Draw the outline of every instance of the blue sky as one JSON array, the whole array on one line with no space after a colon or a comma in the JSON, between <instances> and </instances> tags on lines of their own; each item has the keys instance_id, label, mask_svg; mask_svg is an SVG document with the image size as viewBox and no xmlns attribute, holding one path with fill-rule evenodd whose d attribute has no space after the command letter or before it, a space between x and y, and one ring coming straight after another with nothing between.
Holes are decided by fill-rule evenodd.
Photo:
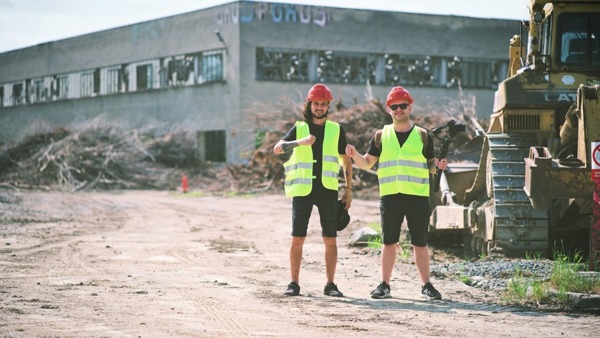
<instances>
[{"instance_id":1,"label":"blue sky","mask_svg":"<svg viewBox=\"0 0 600 338\"><path fill-rule=\"evenodd\" d=\"M0 52L18 49L38 44L107 29L205 8L231 2L234 0L0 0ZM403 12L468 16L472 17L527 20L528 16L527 4L529 0L409 0L293 0L268 1L269 2L318 5L330 7L355 8Z\"/></svg>"}]
</instances>

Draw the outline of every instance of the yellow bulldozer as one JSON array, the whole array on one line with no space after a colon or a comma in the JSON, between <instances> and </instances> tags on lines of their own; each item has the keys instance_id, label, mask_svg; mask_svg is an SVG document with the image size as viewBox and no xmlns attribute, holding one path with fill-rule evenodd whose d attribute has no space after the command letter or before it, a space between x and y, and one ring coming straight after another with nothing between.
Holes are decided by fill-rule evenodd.
<instances>
[{"instance_id":1,"label":"yellow bulldozer","mask_svg":"<svg viewBox=\"0 0 600 338\"><path fill-rule=\"evenodd\" d=\"M460 232L464 241L465 251L477 255L485 255L496 250L508 256L541 255L551 258L555 250L577 250L580 254L588 253L594 206L593 198L594 190L591 166L591 145L600 140L600 51L600 0L529 0L530 21L523 23L524 32L509 39L510 64L508 77L498 85L488 130L483 134L480 159L474 166L450 165L446 172L438 174L439 187L432 196L431 233ZM527 36L526 49L521 41L523 35Z\"/></svg>"}]
</instances>

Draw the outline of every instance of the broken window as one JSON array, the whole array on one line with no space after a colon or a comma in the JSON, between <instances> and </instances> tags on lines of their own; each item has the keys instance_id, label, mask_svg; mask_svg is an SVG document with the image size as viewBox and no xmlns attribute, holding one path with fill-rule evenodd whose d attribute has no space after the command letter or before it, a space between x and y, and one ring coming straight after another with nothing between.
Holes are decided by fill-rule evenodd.
<instances>
[{"instance_id":1,"label":"broken window","mask_svg":"<svg viewBox=\"0 0 600 338\"><path fill-rule=\"evenodd\" d=\"M447 70L448 78L447 87L460 86L464 88L494 88L496 85L499 77L492 61L462 60L458 57L455 57L449 61Z\"/></svg>"},{"instance_id":2,"label":"broken window","mask_svg":"<svg viewBox=\"0 0 600 338\"><path fill-rule=\"evenodd\" d=\"M29 79L25 81L25 102L26 104L30 104L31 103L32 91L32 83L31 79Z\"/></svg>"},{"instance_id":3,"label":"broken window","mask_svg":"<svg viewBox=\"0 0 600 338\"><path fill-rule=\"evenodd\" d=\"M56 76L55 79L56 79L57 99L67 99L69 96L69 88L68 75L62 75L60 76Z\"/></svg>"},{"instance_id":4,"label":"broken window","mask_svg":"<svg viewBox=\"0 0 600 338\"><path fill-rule=\"evenodd\" d=\"M403 56L392 54L385 55L385 75L386 83L391 85L422 86L431 86L434 80L433 69L430 56Z\"/></svg>"},{"instance_id":5,"label":"broken window","mask_svg":"<svg viewBox=\"0 0 600 338\"><path fill-rule=\"evenodd\" d=\"M456 56L448 60L447 67L447 80L446 87L457 87L463 85L462 80L462 63L460 58Z\"/></svg>"},{"instance_id":6,"label":"broken window","mask_svg":"<svg viewBox=\"0 0 600 338\"><path fill-rule=\"evenodd\" d=\"M73 73L53 75L36 78L16 83L5 83L3 106L19 105L56 100L129 92L133 90L145 90L170 86L185 86L224 80L223 49L212 51L146 60L134 63L127 63Z\"/></svg>"},{"instance_id":7,"label":"broken window","mask_svg":"<svg viewBox=\"0 0 600 338\"><path fill-rule=\"evenodd\" d=\"M94 71L87 71L80 74L80 96L83 97L88 97L93 96L94 92Z\"/></svg>"},{"instance_id":8,"label":"broken window","mask_svg":"<svg viewBox=\"0 0 600 338\"><path fill-rule=\"evenodd\" d=\"M152 87L152 64L145 64L143 65L138 65L136 68L136 90L141 91L153 88Z\"/></svg>"},{"instance_id":9,"label":"broken window","mask_svg":"<svg viewBox=\"0 0 600 338\"><path fill-rule=\"evenodd\" d=\"M183 56L176 56L171 59L168 63L167 69L168 77L168 84L171 86L177 86L193 84L194 80L193 73L194 75L194 57L189 55Z\"/></svg>"},{"instance_id":10,"label":"broken window","mask_svg":"<svg viewBox=\"0 0 600 338\"><path fill-rule=\"evenodd\" d=\"M277 81L301 81L303 82L308 80L308 52L265 48L256 48L256 80Z\"/></svg>"},{"instance_id":11,"label":"broken window","mask_svg":"<svg viewBox=\"0 0 600 338\"><path fill-rule=\"evenodd\" d=\"M113 67L106 69L105 76L106 94L111 94L118 93L119 89L119 82L120 68L118 67Z\"/></svg>"},{"instance_id":12,"label":"broken window","mask_svg":"<svg viewBox=\"0 0 600 338\"><path fill-rule=\"evenodd\" d=\"M123 64L120 66L119 73L119 78L118 91L121 92L128 92L129 90L129 80L130 82L129 75L129 68L127 64Z\"/></svg>"},{"instance_id":13,"label":"broken window","mask_svg":"<svg viewBox=\"0 0 600 338\"><path fill-rule=\"evenodd\" d=\"M223 80L223 54L219 51L220 52L206 53L202 54L202 74L200 79L198 83L214 82Z\"/></svg>"},{"instance_id":14,"label":"broken window","mask_svg":"<svg viewBox=\"0 0 600 338\"><path fill-rule=\"evenodd\" d=\"M327 51L319 52L319 64L317 70L317 77L320 82L336 83L363 84L367 82L368 75L367 58L366 54L351 53Z\"/></svg>"},{"instance_id":15,"label":"broken window","mask_svg":"<svg viewBox=\"0 0 600 338\"><path fill-rule=\"evenodd\" d=\"M98 68L94 70L93 77L93 94L96 95L100 94L101 88L101 78L100 73L101 75L101 70Z\"/></svg>"},{"instance_id":16,"label":"broken window","mask_svg":"<svg viewBox=\"0 0 600 338\"><path fill-rule=\"evenodd\" d=\"M475 61L469 61L465 63L466 69L463 70L463 84L465 87L478 88L490 88L492 85L492 63L488 61L487 62Z\"/></svg>"},{"instance_id":17,"label":"broken window","mask_svg":"<svg viewBox=\"0 0 600 338\"><path fill-rule=\"evenodd\" d=\"M12 105L14 106L19 105L24 103L23 83L14 83L12 87Z\"/></svg>"},{"instance_id":18,"label":"broken window","mask_svg":"<svg viewBox=\"0 0 600 338\"><path fill-rule=\"evenodd\" d=\"M32 89L32 100L34 103L37 102L41 102L45 100L44 91L43 79L35 79L33 80Z\"/></svg>"}]
</instances>

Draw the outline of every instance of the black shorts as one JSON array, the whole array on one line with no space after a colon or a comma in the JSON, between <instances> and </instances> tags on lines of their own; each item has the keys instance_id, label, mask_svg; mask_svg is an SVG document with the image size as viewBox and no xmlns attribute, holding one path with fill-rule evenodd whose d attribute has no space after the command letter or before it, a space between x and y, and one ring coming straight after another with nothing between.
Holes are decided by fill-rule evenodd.
<instances>
[{"instance_id":1,"label":"black shorts","mask_svg":"<svg viewBox=\"0 0 600 338\"><path fill-rule=\"evenodd\" d=\"M322 236L327 237L337 237L338 208L337 199L337 193L335 194L326 194L326 196L320 196L316 197L312 194L304 197L293 197L292 224L293 222L292 236L301 237L306 237L307 235L308 224L313 208L313 204L317 206L319 213L322 232Z\"/></svg>"},{"instance_id":2,"label":"black shorts","mask_svg":"<svg viewBox=\"0 0 600 338\"><path fill-rule=\"evenodd\" d=\"M394 244L400 241L401 226L406 216L411 243L416 246L426 246L428 242L428 228L430 216L430 210L429 199L426 197L405 195L398 194L396 195L384 196L380 201L382 237L383 244Z\"/></svg>"}]
</instances>

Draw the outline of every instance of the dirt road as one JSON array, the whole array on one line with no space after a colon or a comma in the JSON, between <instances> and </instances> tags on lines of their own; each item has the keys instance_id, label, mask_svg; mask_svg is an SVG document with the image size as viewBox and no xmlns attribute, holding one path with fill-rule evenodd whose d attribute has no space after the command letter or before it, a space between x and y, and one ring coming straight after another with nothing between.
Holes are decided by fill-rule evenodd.
<instances>
[{"instance_id":1,"label":"dirt road","mask_svg":"<svg viewBox=\"0 0 600 338\"><path fill-rule=\"evenodd\" d=\"M281 294L289 281L288 262L291 202L280 195L264 195L248 197L221 197L151 191L126 191L93 193L33 192L0 193L0 337L259 337L365 337L388 336L427 337L438 336L485 337L574 337L597 336L600 318L594 315L553 312L524 311L518 308L493 305L498 298L496 293L473 288L453 280L432 280L445 298L442 302L421 300L414 266L408 263L398 263L392 282L392 300L372 300L368 294L379 282L379 259L376 252L365 253L345 245L352 231L379 220L377 201L355 200L351 210L352 222L339 236L339 260L336 282L347 297L333 298L322 295L324 283L323 249L316 210L311 220L301 274L301 297L286 298Z\"/></svg>"}]
</instances>

